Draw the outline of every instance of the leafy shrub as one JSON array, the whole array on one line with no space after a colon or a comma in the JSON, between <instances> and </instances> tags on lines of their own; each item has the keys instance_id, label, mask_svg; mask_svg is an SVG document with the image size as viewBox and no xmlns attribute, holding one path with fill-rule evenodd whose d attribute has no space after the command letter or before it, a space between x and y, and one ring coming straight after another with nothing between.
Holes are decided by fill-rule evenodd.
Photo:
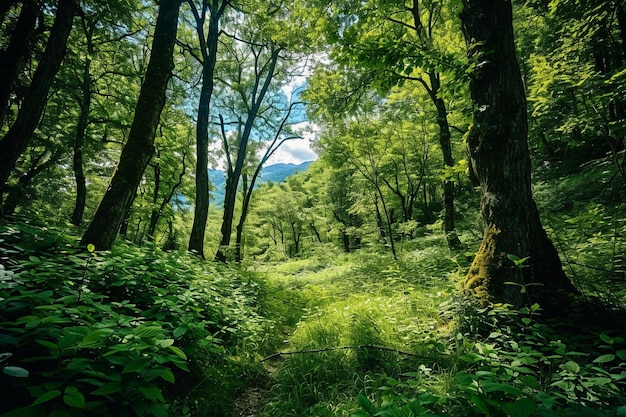
<instances>
[{"instance_id":1,"label":"leafy shrub","mask_svg":"<svg viewBox=\"0 0 626 417\"><path fill-rule=\"evenodd\" d=\"M75 239L65 234L29 224L16 224L0 227L0 249L3 253L0 286L0 351L12 354L9 365L26 369L31 374L26 378L3 378L0 388L12 400L1 405L5 417L50 415L55 417L96 415L107 416L168 416L170 412L187 413L194 411L188 406L175 408L170 404L194 403L189 391L176 382L187 378L190 368L207 367L224 361L228 351L259 339L264 324L252 307L255 295L254 283L239 279L235 272L226 269L209 271L195 259L160 253L155 247L138 249L121 243L110 252L96 253L80 250ZM205 379L208 370L198 377Z\"/></svg>"},{"instance_id":2,"label":"leafy shrub","mask_svg":"<svg viewBox=\"0 0 626 417\"><path fill-rule=\"evenodd\" d=\"M498 305L491 308L474 311L474 318L469 318L469 324L480 322L483 330L490 326L491 332L471 338L468 333L456 335L456 362L451 371L451 379L445 390L445 396L440 393L423 391L428 385L423 379L435 377L432 369L422 368L417 372L404 374L408 379L391 378L386 387L370 398L361 396L359 400L361 410L353 416L442 416L446 415L527 417L534 416L626 416L625 398L626 378L626 353L623 337L590 333L582 340L567 339L569 333L560 327L562 323L539 321L539 305L515 311L506 305ZM583 351L576 346L589 346L598 345L597 350ZM466 305L465 313L471 313ZM420 395L410 394L421 391Z\"/></svg>"}]
</instances>

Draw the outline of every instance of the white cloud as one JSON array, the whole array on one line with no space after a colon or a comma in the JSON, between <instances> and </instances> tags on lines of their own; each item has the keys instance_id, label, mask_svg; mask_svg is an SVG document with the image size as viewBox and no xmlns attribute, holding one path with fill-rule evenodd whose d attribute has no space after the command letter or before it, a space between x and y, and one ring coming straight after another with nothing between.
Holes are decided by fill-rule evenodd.
<instances>
[{"instance_id":1,"label":"white cloud","mask_svg":"<svg viewBox=\"0 0 626 417\"><path fill-rule=\"evenodd\" d=\"M311 161L317 159L317 155L311 148L311 144L309 139L304 138L302 139L296 139L285 142L270 158L265 165L271 165L279 163L288 163L299 164L306 161Z\"/></svg>"},{"instance_id":2,"label":"white cloud","mask_svg":"<svg viewBox=\"0 0 626 417\"><path fill-rule=\"evenodd\" d=\"M317 155L313 150L311 146L311 142L314 138L314 129L311 129L311 124L308 122L303 122L297 126L302 132L303 139L294 139L284 142L274 153L267 162L266 165L267 166L279 163L292 163L297 165L303 162L317 160Z\"/></svg>"},{"instance_id":3,"label":"white cloud","mask_svg":"<svg viewBox=\"0 0 626 417\"><path fill-rule=\"evenodd\" d=\"M312 141L315 137L315 133L316 129L308 122L304 122L293 127L297 127L303 137L302 139L294 139L284 142L274 153L267 162L265 166L281 163L291 163L297 165L307 161L312 161L317 159L317 155L312 148ZM210 156L214 157L216 163L210 167L214 169L225 170L226 164L221 147L221 141L215 140L210 143L209 150ZM259 158L263 156L264 150L259 152Z\"/></svg>"}]
</instances>

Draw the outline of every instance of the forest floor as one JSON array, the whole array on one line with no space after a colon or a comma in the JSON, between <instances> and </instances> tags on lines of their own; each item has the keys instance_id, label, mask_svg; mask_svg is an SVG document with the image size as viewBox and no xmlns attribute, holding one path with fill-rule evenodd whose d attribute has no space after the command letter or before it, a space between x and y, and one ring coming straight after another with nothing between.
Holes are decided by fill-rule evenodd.
<instances>
[{"instance_id":1,"label":"forest floor","mask_svg":"<svg viewBox=\"0 0 626 417\"><path fill-rule=\"evenodd\" d=\"M476 367L494 378L494 389L502 390L535 407L552 407L537 400L527 401L526 390L538 388L527 373L542 361L549 366L550 374L545 375L547 398L551 401L573 401L583 394L593 401L582 404L606 401L605 406L615 406L608 398L623 398L623 381L626 377L620 358L626 358L624 339L608 325L606 333L589 322L572 334L563 323L557 325L536 323L532 311L526 318L525 313L503 311L503 316L490 316L495 320L490 335L480 342L466 338L459 333L459 288L468 260L452 255L441 241L442 235L425 236L421 246L407 249L396 263L386 254L367 252L328 256L323 255L272 264L258 264L253 268L266 283L264 299L268 313L275 322L274 332L255 353L265 375L254 380L238 395L232 415L238 417L347 417L355 415L375 415L373 408L363 414L363 408L370 399L378 399L380 407L399 407L419 392L428 396L424 407L440 407L430 400L445 403L448 410L458 409L452 415L480 415L483 409L501 410L507 405L492 401L490 394L473 393L459 371L465 367ZM491 362L483 363L483 349L492 349L491 355L506 365L493 368ZM606 415L574 404L570 410L582 410L585 416ZM507 366L517 369L514 378L500 374ZM605 362L614 367L609 371L597 367ZM472 394L470 406L462 396ZM572 359L585 358L580 367ZM471 394L455 394L457 389ZM465 317L469 324L473 317Z\"/></svg>"},{"instance_id":2,"label":"forest floor","mask_svg":"<svg viewBox=\"0 0 626 417\"><path fill-rule=\"evenodd\" d=\"M327 391L311 394L319 399L341 395L341 381L335 384L321 380L322 376L316 374L316 356L336 353L340 362L347 358L353 358L358 369L363 354L352 347L359 346L373 346L404 351L416 351L414 335L435 332L450 332L450 319L443 317L440 305L448 303L455 292L460 278L458 263L447 252L445 246L438 245L440 236L429 237L433 245L405 253L402 261L396 264L388 254L356 254L298 259L276 264L257 265L254 270L267 280L268 288L266 299L276 324L276 333L258 350L267 378L241 392L235 404L234 416L251 417L282 415L280 409L297 396L307 397L308 393L294 392L293 384L320 384L319 387L305 387ZM384 359L390 362L386 366L401 368L403 358L378 351L365 361ZM347 382L357 386L360 379L367 379L371 370L354 369L349 371L358 381ZM334 415L348 415L346 410L336 410ZM288 410L288 415L298 415L299 410ZM302 376L312 378L309 382L298 380ZM342 374L346 369L334 369ZM327 377L332 379L332 375L322 372Z\"/></svg>"}]
</instances>

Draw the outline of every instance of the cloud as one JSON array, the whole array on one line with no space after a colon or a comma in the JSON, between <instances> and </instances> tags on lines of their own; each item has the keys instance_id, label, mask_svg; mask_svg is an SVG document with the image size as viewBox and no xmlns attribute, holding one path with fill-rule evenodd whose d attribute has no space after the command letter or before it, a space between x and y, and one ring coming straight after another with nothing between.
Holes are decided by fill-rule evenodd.
<instances>
[{"instance_id":1,"label":"cloud","mask_svg":"<svg viewBox=\"0 0 626 417\"><path fill-rule=\"evenodd\" d=\"M267 166L279 163L288 163L299 164L303 162L317 160L317 155L310 145L315 135L315 129L311 129L312 125L308 122L304 122L293 127L297 127L302 133L303 139L294 139L284 142L274 153L266 163Z\"/></svg>"},{"instance_id":2,"label":"cloud","mask_svg":"<svg viewBox=\"0 0 626 417\"><path fill-rule=\"evenodd\" d=\"M298 165L303 162L317 160L317 153L312 149L312 141L314 140L317 130L315 126L308 122L303 122L293 126L304 137L301 139L294 139L284 142L274 153L265 164L265 166L281 163L290 163ZM209 148L210 155L215 159L215 163L211 164L211 169L225 170L226 163L219 139L211 142ZM259 151L259 159L265 153L265 148Z\"/></svg>"},{"instance_id":3,"label":"cloud","mask_svg":"<svg viewBox=\"0 0 626 417\"><path fill-rule=\"evenodd\" d=\"M311 161L317 159L317 155L311 148L311 144L309 139L303 138L305 139L296 139L285 142L270 158L265 165L271 165L279 163L288 163L299 164L306 161Z\"/></svg>"}]
</instances>

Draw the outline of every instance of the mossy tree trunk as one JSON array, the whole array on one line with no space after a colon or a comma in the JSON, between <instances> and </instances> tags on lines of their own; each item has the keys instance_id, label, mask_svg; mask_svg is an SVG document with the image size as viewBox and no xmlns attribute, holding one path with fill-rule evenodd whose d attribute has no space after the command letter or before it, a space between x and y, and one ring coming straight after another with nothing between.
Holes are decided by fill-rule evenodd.
<instances>
[{"instance_id":1,"label":"mossy tree trunk","mask_svg":"<svg viewBox=\"0 0 626 417\"><path fill-rule=\"evenodd\" d=\"M166 98L166 90L173 68L173 52L178 24L179 11L181 0L161 0L152 45L152 51L136 107L128 139L108 188L92 220L82 238L81 243L85 245L92 244L99 250L107 250L111 248L124 219L128 212L144 172L154 153L154 141L156 130Z\"/></svg>"},{"instance_id":2,"label":"mossy tree trunk","mask_svg":"<svg viewBox=\"0 0 626 417\"><path fill-rule=\"evenodd\" d=\"M467 136L467 148L472 176L481 187L481 212L485 227L482 244L465 280L465 291L476 296L482 303L503 302L518 306L538 302L544 307L552 308L562 295L576 291L563 272L558 254L543 228L531 191L531 167L527 139L528 130L525 93L515 50L512 22L512 8L510 2L499 0L463 0L464 9L461 15L464 33L468 47L468 55L472 68L470 90L474 106L473 125ZM528 258L520 268L508 256Z\"/></svg>"}]
</instances>

